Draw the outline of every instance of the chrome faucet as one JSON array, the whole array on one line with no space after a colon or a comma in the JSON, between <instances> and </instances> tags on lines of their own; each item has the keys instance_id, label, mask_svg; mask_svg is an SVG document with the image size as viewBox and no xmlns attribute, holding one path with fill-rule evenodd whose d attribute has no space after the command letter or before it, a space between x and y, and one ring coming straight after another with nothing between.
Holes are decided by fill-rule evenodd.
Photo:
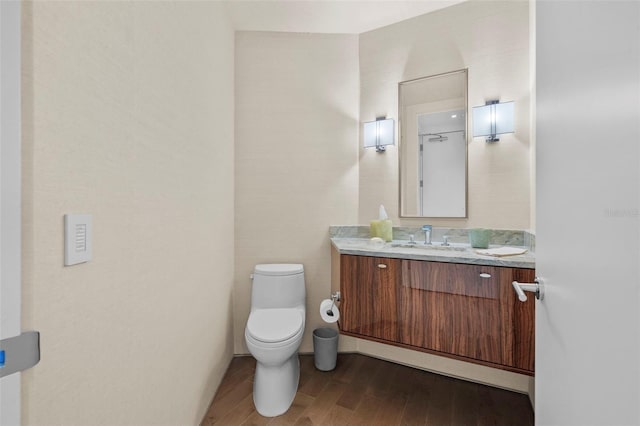
<instances>
[{"instance_id":1,"label":"chrome faucet","mask_svg":"<svg viewBox=\"0 0 640 426\"><path fill-rule=\"evenodd\" d=\"M450 246L449 242L448 241L448 236L444 235L446 236L443 236L443 241L442 246Z\"/></svg>"},{"instance_id":2,"label":"chrome faucet","mask_svg":"<svg viewBox=\"0 0 640 426\"><path fill-rule=\"evenodd\" d=\"M432 226L430 225L424 225L422 228L422 229L425 233L425 240L424 244L427 245L431 245L432 231Z\"/></svg>"},{"instance_id":3,"label":"chrome faucet","mask_svg":"<svg viewBox=\"0 0 640 426\"><path fill-rule=\"evenodd\" d=\"M415 245L413 244L417 244L414 237L414 234L410 234L409 236L409 240L410 239L408 244Z\"/></svg>"}]
</instances>

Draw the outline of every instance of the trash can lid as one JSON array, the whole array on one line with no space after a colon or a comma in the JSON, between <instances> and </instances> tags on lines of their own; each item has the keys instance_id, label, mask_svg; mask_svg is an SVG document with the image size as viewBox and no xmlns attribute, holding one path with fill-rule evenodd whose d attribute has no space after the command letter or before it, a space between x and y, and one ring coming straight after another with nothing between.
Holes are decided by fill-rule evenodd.
<instances>
[{"instance_id":1,"label":"trash can lid","mask_svg":"<svg viewBox=\"0 0 640 426\"><path fill-rule=\"evenodd\" d=\"M330 339L337 338L339 334L337 330L333 329L334 328L322 327L324 328L319 328L314 330L313 332L313 336L317 338L324 339Z\"/></svg>"}]
</instances>

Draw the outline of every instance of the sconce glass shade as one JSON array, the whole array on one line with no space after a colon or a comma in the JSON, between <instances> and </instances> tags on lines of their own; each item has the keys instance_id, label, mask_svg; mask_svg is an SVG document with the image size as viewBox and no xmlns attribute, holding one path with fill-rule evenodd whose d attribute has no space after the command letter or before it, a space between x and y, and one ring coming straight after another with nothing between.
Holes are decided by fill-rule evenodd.
<instances>
[{"instance_id":1,"label":"sconce glass shade","mask_svg":"<svg viewBox=\"0 0 640 426\"><path fill-rule=\"evenodd\" d=\"M375 147L378 152L385 150L385 146L394 145L394 119L380 119L378 120L364 123L363 134L364 148Z\"/></svg>"},{"instance_id":2,"label":"sconce glass shade","mask_svg":"<svg viewBox=\"0 0 640 426\"><path fill-rule=\"evenodd\" d=\"M514 133L514 101L509 102L499 103L496 101L489 101L485 106L473 107L473 137L486 136L488 142L498 141L497 134Z\"/></svg>"}]
</instances>

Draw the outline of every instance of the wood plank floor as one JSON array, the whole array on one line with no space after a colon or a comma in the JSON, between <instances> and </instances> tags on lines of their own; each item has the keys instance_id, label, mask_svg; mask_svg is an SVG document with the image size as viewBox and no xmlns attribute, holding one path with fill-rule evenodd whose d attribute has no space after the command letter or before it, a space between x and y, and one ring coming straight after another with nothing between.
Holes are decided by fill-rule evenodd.
<instances>
[{"instance_id":1,"label":"wood plank floor","mask_svg":"<svg viewBox=\"0 0 640 426\"><path fill-rule=\"evenodd\" d=\"M220 425L228 426L243 425L363 425L371 426L414 425L446 426L451 425L498 425L521 426L534 424L534 416L527 396L520 394L451 378L395 364L358 354L339 354L336 370L329 372L322 372L315 369L312 355L300 355L301 375L298 391L292 406L284 415L273 418L262 417L255 410L252 397L252 391L255 361L252 357L234 357L201 426Z\"/></svg>"}]
</instances>

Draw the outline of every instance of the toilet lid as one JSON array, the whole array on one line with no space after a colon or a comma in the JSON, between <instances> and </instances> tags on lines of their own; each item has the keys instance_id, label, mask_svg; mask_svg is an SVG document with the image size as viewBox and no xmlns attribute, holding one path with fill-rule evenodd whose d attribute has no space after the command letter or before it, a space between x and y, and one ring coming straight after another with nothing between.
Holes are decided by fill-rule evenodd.
<instances>
[{"instance_id":1,"label":"toilet lid","mask_svg":"<svg viewBox=\"0 0 640 426\"><path fill-rule=\"evenodd\" d=\"M259 264L254 267L254 274L264 275L269 276L281 276L294 275L299 274L304 272L304 268L302 264Z\"/></svg>"},{"instance_id":2,"label":"toilet lid","mask_svg":"<svg viewBox=\"0 0 640 426\"><path fill-rule=\"evenodd\" d=\"M289 339L298 333L302 327L303 323L302 313L297 309L257 309L250 314L247 324L247 330L254 339L268 343L280 342Z\"/></svg>"}]
</instances>

